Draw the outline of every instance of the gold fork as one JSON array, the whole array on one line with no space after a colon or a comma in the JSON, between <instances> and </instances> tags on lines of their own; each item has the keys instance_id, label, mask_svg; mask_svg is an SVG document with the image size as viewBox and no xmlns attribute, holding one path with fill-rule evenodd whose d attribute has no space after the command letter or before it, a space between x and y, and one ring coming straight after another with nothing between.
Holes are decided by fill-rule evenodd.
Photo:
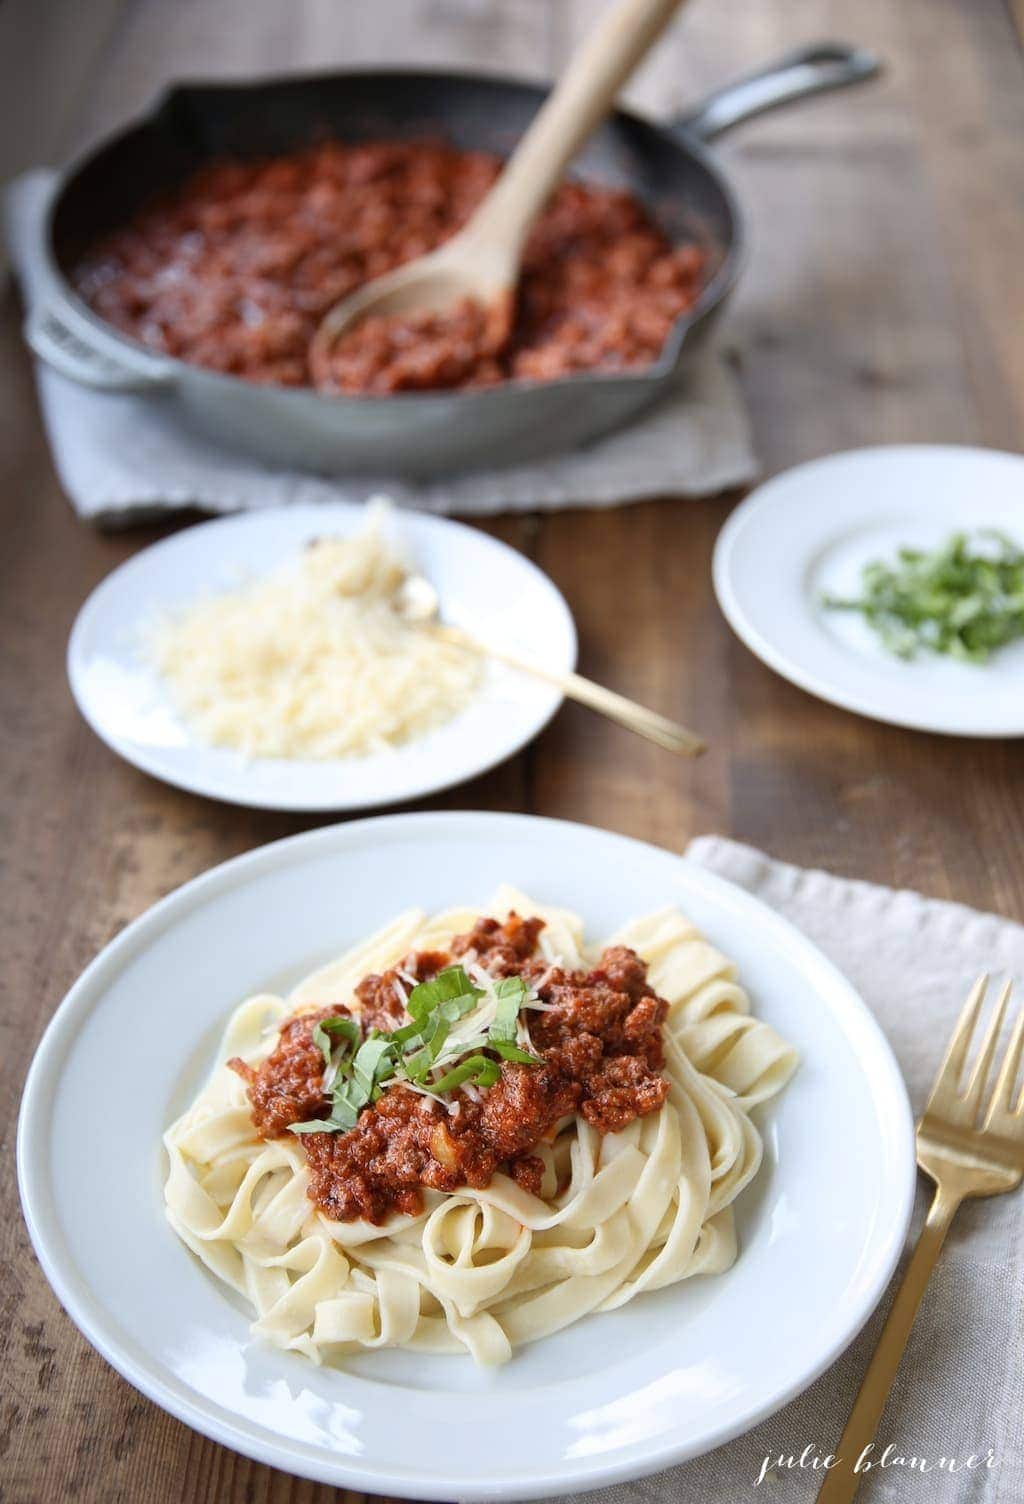
<instances>
[{"instance_id":1,"label":"gold fork","mask_svg":"<svg viewBox=\"0 0 1024 1504\"><path fill-rule=\"evenodd\" d=\"M866 1373L846 1427L835 1453L837 1464L827 1473L817 1504L847 1504L856 1494L862 1474L854 1471L858 1460L874 1437L925 1288L953 1218L963 1199L1001 1194L1016 1189L1024 1175L1024 1090L1018 1095L1014 1088L1024 1048L1024 1011L1017 1017L983 1121L978 1125L983 1098L1011 988L1009 981L1003 989L966 1088L961 1092L960 1083L989 979L983 975L974 985L962 1010L917 1131L917 1162L937 1187L923 1228Z\"/></svg>"}]
</instances>

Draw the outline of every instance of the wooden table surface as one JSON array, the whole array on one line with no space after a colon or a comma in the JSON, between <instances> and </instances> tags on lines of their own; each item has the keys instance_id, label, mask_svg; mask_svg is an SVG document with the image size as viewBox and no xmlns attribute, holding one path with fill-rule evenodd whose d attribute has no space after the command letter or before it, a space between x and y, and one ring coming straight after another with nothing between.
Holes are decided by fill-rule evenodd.
<instances>
[{"instance_id":1,"label":"wooden table surface","mask_svg":"<svg viewBox=\"0 0 1024 1504\"><path fill-rule=\"evenodd\" d=\"M840 34L876 49L889 65L884 81L745 126L721 148L753 224L751 259L728 322L766 474L836 449L878 441L953 440L1018 449L1024 428L1024 65L1012 7L1003 0L864 0L856 8L824 0L702 0L684 17L629 92L649 110L666 114L710 85L799 43ZM0 689L3 866L0 1229L3 1315L0 1324L0 1500L207 1501L309 1504L343 1495L254 1464L202 1438L146 1402L91 1350L60 1310L32 1255L18 1209L13 1150L18 1094L35 1044L63 993L96 951L152 902L212 864L318 821L233 809L166 788L117 760L80 721L64 681L64 650L73 615L98 580L168 528L104 536L75 521L53 475L11 294L2 307ZM570 706L523 755L430 806L523 810L595 823L679 850L696 834L721 831L795 862L923 891L1024 919L1024 760L1018 743L950 740L880 726L820 703L770 673L731 635L714 602L708 571L714 538L737 497L503 518L483 525L536 561L564 591L579 622L583 671L704 730L712 748L700 763L685 764ZM78 144L145 103L162 76L378 60L461 64L551 75L600 4L591 0L403 0L379 8L360 3L124 0L95 54L65 148Z\"/></svg>"}]
</instances>

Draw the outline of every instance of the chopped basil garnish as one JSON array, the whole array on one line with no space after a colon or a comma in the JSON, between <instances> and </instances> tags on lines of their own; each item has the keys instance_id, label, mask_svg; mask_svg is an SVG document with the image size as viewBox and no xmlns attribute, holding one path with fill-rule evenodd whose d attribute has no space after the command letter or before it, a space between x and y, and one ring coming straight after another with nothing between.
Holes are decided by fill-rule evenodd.
<instances>
[{"instance_id":1,"label":"chopped basil garnish","mask_svg":"<svg viewBox=\"0 0 1024 1504\"><path fill-rule=\"evenodd\" d=\"M504 1059L511 1062L539 1065L543 1062L540 1057L531 1054L511 1042L501 1041L491 1041L491 1047Z\"/></svg>"},{"instance_id":2,"label":"chopped basil garnish","mask_svg":"<svg viewBox=\"0 0 1024 1504\"><path fill-rule=\"evenodd\" d=\"M424 1083L431 1092L439 1094L447 1092L465 1083L487 1086L493 1085L499 1078L500 1068L495 1061L479 1054L474 1054L436 1081Z\"/></svg>"},{"instance_id":3,"label":"chopped basil garnish","mask_svg":"<svg viewBox=\"0 0 1024 1504\"><path fill-rule=\"evenodd\" d=\"M495 989L498 1003L494 1021L490 1027L487 1043L503 1058L511 1062L527 1064L541 1064L540 1058L524 1050L516 1044L519 1013L529 997L529 989L521 977L513 976L499 982Z\"/></svg>"},{"instance_id":4,"label":"chopped basil garnish","mask_svg":"<svg viewBox=\"0 0 1024 1504\"><path fill-rule=\"evenodd\" d=\"M454 965L443 970L434 978L416 985L409 996L408 1011L413 1019L418 1019L432 1009L440 1005L453 1002L460 1005L467 999L466 1005L460 1011L467 1012L483 994L483 990L472 984L462 965Z\"/></svg>"},{"instance_id":5,"label":"chopped basil garnish","mask_svg":"<svg viewBox=\"0 0 1024 1504\"><path fill-rule=\"evenodd\" d=\"M513 976L499 981L495 988L497 1007L494 1020L489 1031L489 1037L493 1042L505 1041L514 1042L516 1038L519 1011L528 997L528 988L520 976Z\"/></svg>"},{"instance_id":6,"label":"chopped basil garnish","mask_svg":"<svg viewBox=\"0 0 1024 1504\"><path fill-rule=\"evenodd\" d=\"M331 1118L335 1131L339 1128L348 1129L354 1127L358 1119L359 1113L369 1099L354 1080L348 1080L335 1088L332 1094L332 1111Z\"/></svg>"},{"instance_id":7,"label":"chopped basil garnish","mask_svg":"<svg viewBox=\"0 0 1024 1504\"><path fill-rule=\"evenodd\" d=\"M871 561L862 569L862 594L855 598L823 596L825 608L859 612L892 654L910 660L921 648L971 663L985 663L993 651L1024 635L1024 550L996 530L979 530L973 543L966 534L956 534L934 552L902 547L895 562Z\"/></svg>"},{"instance_id":8,"label":"chopped basil garnish","mask_svg":"<svg viewBox=\"0 0 1024 1504\"><path fill-rule=\"evenodd\" d=\"M368 1038L360 1047L353 1060L352 1071L354 1084L365 1094L366 1101L370 1099L379 1080L385 1079L394 1073L394 1047L386 1036Z\"/></svg>"},{"instance_id":9,"label":"chopped basil garnish","mask_svg":"<svg viewBox=\"0 0 1024 1504\"><path fill-rule=\"evenodd\" d=\"M324 1057L325 1066L330 1065L332 1055L331 1034L340 1034L353 1048L358 1047L361 1037L361 1032L356 1020L345 1015L339 1015L321 1019L312 1030L312 1042L320 1047Z\"/></svg>"},{"instance_id":10,"label":"chopped basil garnish","mask_svg":"<svg viewBox=\"0 0 1024 1504\"><path fill-rule=\"evenodd\" d=\"M324 1055L325 1090L331 1101L331 1117L290 1125L294 1134L344 1131L354 1127L363 1108L379 1099L385 1083L409 1083L438 1096L465 1084L489 1087L499 1079L500 1065L493 1054L511 1062L539 1065L542 1061L517 1045L519 1011L529 997L529 988L520 976L507 977L494 985L496 1008L489 1030L449 1043L453 1026L475 1009L486 990L474 984L461 965L454 965L412 988L407 1005L410 1022L391 1032L374 1029L364 1041L357 1020L344 1015L325 1018L314 1027L311 1038ZM436 1077L434 1072L450 1061L452 1067Z\"/></svg>"}]
</instances>

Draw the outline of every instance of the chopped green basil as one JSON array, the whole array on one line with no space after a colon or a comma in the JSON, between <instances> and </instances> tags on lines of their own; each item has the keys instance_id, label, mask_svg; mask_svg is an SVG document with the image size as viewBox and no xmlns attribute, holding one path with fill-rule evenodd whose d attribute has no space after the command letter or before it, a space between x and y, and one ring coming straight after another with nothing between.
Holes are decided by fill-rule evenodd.
<instances>
[{"instance_id":1,"label":"chopped green basil","mask_svg":"<svg viewBox=\"0 0 1024 1504\"><path fill-rule=\"evenodd\" d=\"M361 1038L361 1032L356 1019L343 1015L337 1015L321 1019L315 1026L312 1032L312 1042L320 1048L324 1058L325 1066L331 1064L332 1046L329 1035L338 1034L354 1048L358 1046Z\"/></svg>"},{"instance_id":2,"label":"chopped green basil","mask_svg":"<svg viewBox=\"0 0 1024 1504\"><path fill-rule=\"evenodd\" d=\"M386 1036L368 1039L359 1047L352 1064L353 1082L365 1095L367 1101L378 1082L394 1074L395 1064L394 1058L395 1048L390 1039Z\"/></svg>"},{"instance_id":3,"label":"chopped green basil","mask_svg":"<svg viewBox=\"0 0 1024 1504\"><path fill-rule=\"evenodd\" d=\"M417 984L410 994L407 1007L411 1017L420 1022L430 1011L444 1004L454 1004L457 1010L456 1016L461 1016L471 1010L483 993L482 989L473 985L462 966L456 965L444 969L431 980Z\"/></svg>"},{"instance_id":4,"label":"chopped green basil","mask_svg":"<svg viewBox=\"0 0 1024 1504\"><path fill-rule=\"evenodd\" d=\"M438 1080L423 1083L430 1092L437 1094L443 1094L467 1083L483 1086L491 1086L499 1079L500 1068L495 1061L479 1054L475 1054L464 1060Z\"/></svg>"},{"instance_id":5,"label":"chopped green basil","mask_svg":"<svg viewBox=\"0 0 1024 1504\"><path fill-rule=\"evenodd\" d=\"M538 1065L543 1063L540 1057L531 1054L515 1044L505 1041L491 1041L491 1047L505 1060L518 1063Z\"/></svg>"},{"instance_id":6,"label":"chopped green basil","mask_svg":"<svg viewBox=\"0 0 1024 1504\"><path fill-rule=\"evenodd\" d=\"M496 1011L489 1029L444 1050L453 1025L476 1008L485 990L473 984L463 967L455 964L413 988L407 1003L411 1021L390 1033L374 1028L363 1041L357 1020L341 1015L320 1020L310 1036L325 1056L325 1093L331 1101L331 1117L290 1125L295 1134L347 1131L356 1125L361 1111L380 1097L384 1083L407 1081L438 1096L465 1084L492 1086L500 1077L500 1063L492 1057L537 1066L542 1060L516 1045L519 1011L530 994L526 983L516 975L495 984ZM450 1062L452 1067L435 1080L432 1072ZM333 1046L331 1035L341 1035L342 1045Z\"/></svg>"},{"instance_id":7,"label":"chopped green basil","mask_svg":"<svg viewBox=\"0 0 1024 1504\"><path fill-rule=\"evenodd\" d=\"M885 648L900 658L911 659L921 648L976 664L985 663L993 651L1024 635L1024 551L1009 538L995 530L978 530L973 541L964 533L955 534L940 548L930 552L906 547L899 549L896 562L872 561L862 571L863 594L855 598L824 596L822 604L829 609L858 611L878 634Z\"/></svg>"},{"instance_id":8,"label":"chopped green basil","mask_svg":"<svg viewBox=\"0 0 1024 1504\"><path fill-rule=\"evenodd\" d=\"M494 1020L489 1031L489 1037L492 1042L514 1042L517 1036L518 1015L529 994L529 990L522 978L517 975L500 980L495 987L495 993L497 1004Z\"/></svg>"},{"instance_id":9,"label":"chopped green basil","mask_svg":"<svg viewBox=\"0 0 1024 1504\"><path fill-rule=\"evenodd\" d=\"M335 1132L338 1128L349 1129L355 1126L360 1112L364 1106L368 1105L370 1094L364 1091L354 1079L340 1084L332 1093L332 1107L331 1118L335 1125Z\"/></svg>"}]
</instances>

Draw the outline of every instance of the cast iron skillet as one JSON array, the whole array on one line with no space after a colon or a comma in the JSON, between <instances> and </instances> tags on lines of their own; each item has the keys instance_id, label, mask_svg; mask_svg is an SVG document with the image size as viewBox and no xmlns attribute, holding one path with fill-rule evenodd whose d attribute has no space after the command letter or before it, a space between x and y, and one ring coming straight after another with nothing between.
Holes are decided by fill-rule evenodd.
<instances>
[{"instance_id":1,"label":"cast iron skillet","mask_svg":"<svg viewBox=\"0 0 1024 1504\"><path fill-rule=\"evenodd\" d=\"M442 135L458 146L508 153L543 100L542 87L498 77L420 72L351 72L247 82L173 86L148 114L61 174L43 225L47 291L29 314L25 336L36 354L74 381L102 390L165 393L180 405L182 417L230 447L243 448L266 462L318 471L424 476L462 469L501 467L574 447L618 426L662 394L695 349L736 281L744 245L738 205L705 143L738 122L776 105L870 77L878 70L874 57L854 48L830 43L797 52L717 93L678 121L659 126L619 110L593 137L573 168L577 175L628 188L649 204L672 239L695 237L708 248L710 277L696 305L676 326L657 363L631 373L587 373L545 383L511 383L481 391L398 394L385 397L328 397L311 390L258 385L158 355L109 326L90 311L69 285L68 271L93 238L123 223L154 189L171 187L212 155L281 153L329 133L345 140Z\"/></svg>"}]
</instances>

